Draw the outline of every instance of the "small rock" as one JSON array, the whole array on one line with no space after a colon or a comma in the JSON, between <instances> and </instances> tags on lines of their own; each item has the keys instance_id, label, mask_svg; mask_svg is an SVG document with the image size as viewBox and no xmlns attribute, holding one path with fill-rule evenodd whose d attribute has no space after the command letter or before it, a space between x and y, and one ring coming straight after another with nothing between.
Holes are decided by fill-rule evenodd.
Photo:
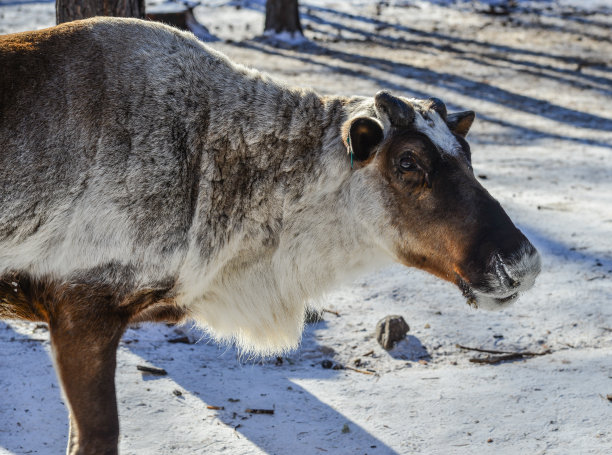
<instances>
[{"instance_id":1,"label":"small rock","mask_svg":"<svg viewBox=\"0 0 612 455\"><path fill-rule=\"evenodd\" d=\"M402 316L396 315L389 315L379 321L376 327L376 336L377 340L382 347L387 350L392 349L395 343L404 339L410 328Z\"/></svg>"},{"instance_id":2,"label":"small rock","mask_svg":"<svg viewBox=\"0 0 612 455\"><path fill-rule=\"evenodd\" d=\"M427 329L431 328L430 324L428 323L427 322L424 326L425 329Z\"/></svg>"},{"instance_id":3,"label":"small rock","mask_svg":"<svg viewBox=\"0 0 612 455\"><path fill-rule=\"evenodd\" d=\"M173 394L178 397L182 396L183 394L180 390L176 389L174 391L173 389Z\"/></svg>"},{"instance_id":4,"label":"small rock","mask_svg":"<svg viewBox=\"0 0 612 455\"><path fill-rule=\"evenodd\" d=\"M492 437L491 439L490 437L487 441L487 443L492 443L493 441Z\"/></svg>"},{"instance_id":5,"label":"small rock","mask_svg":"<svg viewBox=\"0 0 612 455\"><path fill-rule=\"evenodd\" d=\"M329 369L332 368L333 364L330 360L326 359L321 362L321 366L325 369Z\"/></svg>"},{"instance_id":6,"label":"small rock","mask_svg":"<svg viewBox=\"0 0 612 455\"><path fill-rule=\"evenodd\" d=\"M348 424L344 424L341 431L343 432L341 433L348 433L350 432L350 428L349 428Z\"/></svg>"}]
</instances>

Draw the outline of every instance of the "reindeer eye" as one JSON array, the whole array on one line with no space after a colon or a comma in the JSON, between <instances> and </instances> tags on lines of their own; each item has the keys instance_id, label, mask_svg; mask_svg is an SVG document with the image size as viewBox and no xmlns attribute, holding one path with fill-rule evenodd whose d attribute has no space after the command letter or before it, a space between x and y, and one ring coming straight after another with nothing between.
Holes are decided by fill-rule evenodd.
<instances>
[{"instance_id":1,"label":"reindeer eye","mask_svg":"<svg viewBox=\"0 0 612 455\"><path fill-rule=\"evenodd\" d=\"M400 158L399 163L399 167L402 171L407 172L415 171L418 170L418 166L412 157L408 156L404 156Z\"/></svg>"}]
</instances>

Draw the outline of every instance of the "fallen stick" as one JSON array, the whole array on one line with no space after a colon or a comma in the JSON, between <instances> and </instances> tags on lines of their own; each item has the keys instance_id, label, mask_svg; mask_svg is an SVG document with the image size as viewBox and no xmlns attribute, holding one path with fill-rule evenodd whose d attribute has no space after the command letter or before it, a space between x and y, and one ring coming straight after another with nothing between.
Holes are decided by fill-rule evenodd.
<instances>
[{"instance_id":1,"label":"fallen stick","mask_svg":"<svg viewBox=\"0 0 612 455\"><path fill-rule=\"evenodd\" d=\"M489 356L482 358L475 357L468 360L472 363L487 364L496 364L504 361L522 359L549 354L552 352L550 351L546 351L541 353L523 353L517 352L517 353Z\"/></svg>"},{"instance_id":2,"label":"fallen stick","mask_svg":"<svg viewBox=\"0 0 612 455\"><path fill-rule=\"evenodd\" d=\"M496 354L493 356L489 356L482 358L472 358L468 360L472 363L487 364L495 364L501 362L510 360L523 359L527 357L540 356L550 354L550 350L543 351L538 353L526 351L508 351L492 350L468 347L456 344L456 347L467 350L492 354Z\"/></svg>"},{"instance_id":3,"label":"fallen stick","mask_svg":"<svg viewBox=\"0 0 612 455\"><path fill-rule=\"evenodd\" d=\"M468 347L458 344L454 345L461 349L492 354L506 354L511 355L534 356L539 356L544 355L552 353L548 350L538 353L527 351L509 351L493 350L477 348Z\"/></svg>"},{"instance_id":4,"label":"fallen stick","mask_svg":"<svg viewBox=\"0 0 612 455\"><path fill-rule=\"evenodd\" d=\"M206 408L212 410L223 410L226 409L222 406L207 405Z\"/></svg>"},{"instance_id":5,"label":"fallen stick","mask_svg":"<svg viewBox=\"0 0 612 455\"><path fill-rule=\"evenodd\" d=\"M248 408L244 411L251 414L265 414L272 415L274 414L274 410L272 409L254 409Z\"/></svg>"},{"instance_id":6,"label":"fallen stick","mask_svg":"<svg viewBox=\"0 0 612 455\"><path fill-rule=\"evenodd\" d=\"M586 281L592 281L600 279L605 279L606 277L606 275L598 275L586 279Z\"/></svg>"},{"instance_id":7,"label":"fallen stick","mask_svg":"<svg viewBox=\"0 0 612 455\"><path fill-rule=\"evenodd\" d=\"M376 372L365 370L359 369L349 366L343 366L344 369L349 369L349 370L364 374L371 375L376 375Z\"/></svg>"},{"instance_id":8,"label":"fallen stick","mask_svg":"<svg viewBox=\"0 0 612 455\"><path fill-rule=\"evenodd\" d=\"M155 375L162 376L163 376L167 375L167 371L163 369L141 365L137 365L137 370Z\"/></svg>"},{"instance_id":9,"label":"fallen stick","mask_svg":"<svg viewBox=\"0 0 612 455\"><path fill-rule=\"evenodd\" d=\"M339 313L339 312L332 310L327 309L323 309L320 311L330 313L336 315L338 317L342 316Z\"/></svg>"},{"instance_id":10,"label":"fallen stick","mask_svg":"<svg viewBox=\"0 0 612 455\"><path fill-rule=\"evenodd\" d=\"M170 339L167 340L168 343L177 343L188 344L192 344L190 339L186 336L183 336L181 337Z\"/></svg>"},{"instance_id":11,"label":"fallen stick","mask_svg":"<svg viewBox=\"0 0 612 455\"><path fill-rule=\"evenodd\" d=\"M472 363L487 364L495 364L504 361L510 360L521 359L525 357L521 354L515 353L517 354L510 354L494 356L490 356L483 358L471 358L468 360Z\"/></svg>"}]
</instances>

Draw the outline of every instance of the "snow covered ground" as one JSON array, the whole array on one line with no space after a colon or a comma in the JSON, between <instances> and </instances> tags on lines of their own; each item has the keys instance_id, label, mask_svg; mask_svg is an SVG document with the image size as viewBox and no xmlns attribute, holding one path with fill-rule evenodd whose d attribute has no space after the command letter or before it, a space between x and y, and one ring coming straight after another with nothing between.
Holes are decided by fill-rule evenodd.
<instances>
[{"instance_id":1,"label":"snow covered ground","mask_svg":"<svg viewBox=\"0 0 612 455\"><path fill-rule=\"evenodd\" d=\"M409 96L439 96L454 108L474 109L479 116L470 136L476 174L543 254L543 271L534 289L508 310L494 314L470 309L455 288L421 272L395 267L358 280L328 296L322 305L340 314L324 313L324 321L308 326L300 349L282 359L238 359L234 348L216 345L191 328L149 324L128 330L119 350L117 381L122 429L122 454L411 454L610 454L612 448L612 368L612 6L609 1L578 2L574 0L509 2L311 0L300 2L307 46L276 48L260 37L263 26L263 1L215 1L196 8L196 16L220 41L213 45L239 61L280 76L294 84L316 87L320 92L371 95L383 87ZM66 442L67 417L48 353L48 335L44 325L0 322L0 454L61 453ZM53 2L0 0L0 34L53 25ZM389 314L402 314L411 327L408 337L389 353L380 348L373 336L376 321ZM455 344L501 350L553 351L549 355L495 365L470 363L479 354L457 348ZM323 369L320 363L324 360L377 372L371 375L347 369ZM169 375L161 377L139 373L137 364L164 368ZM246 408L274 409L274 415L248 414ZM168 342L186 335L194 344Z\"/></svg>"}]
</instances>

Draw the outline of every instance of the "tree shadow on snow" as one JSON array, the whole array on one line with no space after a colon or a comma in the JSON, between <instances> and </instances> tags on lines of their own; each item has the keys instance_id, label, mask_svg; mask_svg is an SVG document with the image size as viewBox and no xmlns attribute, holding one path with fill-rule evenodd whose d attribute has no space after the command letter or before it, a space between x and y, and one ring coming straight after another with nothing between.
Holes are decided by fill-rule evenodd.
<instances>
[{"instance_id":1,"label":"tree shadow on snow","mask_svg":"<svg viewBox=\"0 0 612 455\"><path fill-rule=\"evenodd\" d=\"M519 67L530 67L542 70L537 74L542 77L557 80L555 73L570 75L577 80L581 79L592 88L600 89L608 93L612 79L552 65L541 64L527 59L531 57L545 58L564 64L576 64L578 69L584 65L595 66L601 71L610 72L611 70L605 62L595 62L575 56L523 48L509 45L493 43L476 39L453 35L451 31L445 33L439 30L427 31L397 23L393 23L374 17L364 16L315 5L309 5L302 1L301 15L312 31L334 38L339 38L341 32L347 33L355 39L395 48L403 48L418 52L427 52L428 48L445 51L453 54L471 56L478 62L486 65L495 60L501 60ZM594 21L565 14L562 19L589 25L592 29L597 30L599 34L591 34L582 27L579 32L581 36L585 36L602 41L610 41L609 34L610 23L603 21ZM537 21L521 20L520 29L531 28L549 32L562 31L561 27ZM561 17L547 12L540 12L542 16ZM393 36L385 32L401 32L400 36ZM316 28L323 25L326 28Z\"/></svg>"},{"instance_id":2,"label":"tree shadow on snow","mask_svg":"<svg viewBox=\"0 0 612 455\"><path fill-rule=\"evenodd\" d=\"M270 46L264 41L253 40L235 44L238 46L255 50L267 54L298 60L307 64L323 67L335 73L372 81L379 87L402 93L419 98L427 98L434 95L410 88L409 78L417 79L421 82L433 84L466 95L500 104L505 108L510 107L579 127L612 131L612 121L606 118L554 105L548 102L513 93L482 82L471 81L460 77L423 68L415 68L408 65L391 61L387 59L370 57L327 48L311 43L300 48L300 52L288 51ZM496 116L478 113L479 118L509 129L509 134L517 140L553 139L608 148L612 148L609 142L586 138L578 138L567 135L551 133L517 124ZM395 76L405 75L407 82L401 84L392 82L385 77L375 75L369 70L372 68L391 73ZM327 57L331 57L347 63L353 63L357 65L355 69L331 63ZM471 106L451 106L460 109L467 109Z\"/></svg>"},{"instance_id":3,"label":"tree shadow on snow","mask_svg":"<svg viewBox=\"0 0 612 455\"><path fill-rule=\"evenodd\" d=\"M587 61L577 56L482 41L477 39L455 36L450 32L421 30L404 24L392 23L375 17L365 16L302 2L300 10L305 27L313 33L332 42L360 42L420 53L442 53L488 67L493 66L498 68L550 80L576 88L596 90L604 95L612 95L612 78L602 76L581 70L582 66L595 67L600 73L611 70L605 62ZM433 96L410 87L411 79L492 103L497 104L504 109L510 109L545 118L573 127L606 132L612 131L612 120L606 117L562 106L551 101L524 95L478 80L461 75L437 71L433 68L416 66L383 58L348 52L329 43L312 41L298 48L281 49L263 40L256 39L236 44L267 54L282 56L325 68L334 72L372 81L381 88L386 88L422 98ZM480 118L510 130L508 134L517 140L532 140L536 138L547 138L611 148L611 143L592 138L579 138L554 132L542 131L534 127L515 124L500 116L478 114ZM242 2L243 7L263 12L262 2ZM384 74L403 77L407 82L391 82ZM593 25L607 32L606 23ZM542 58L544 62L529 59ZM576 64L576 69L567 66ZM458 106L463 109L471 106Z\"/></svg>"},{"instance_id":4,"label":"tree shadow on snow","mask_svg":"<svg viewBox=\"0 0 612 455\"><path fill-rule=\"evenodd\" d=\"M602 252L593 252L586 250L579 250L565 239L554 238L542 232L536 227L532 226L520 225L520 229L530 240L542 254L552 257L556 259L576 264L585 272L590 270L604 276L608 275L612 278L612 249Z\"/></svg>"}]
</instances>

